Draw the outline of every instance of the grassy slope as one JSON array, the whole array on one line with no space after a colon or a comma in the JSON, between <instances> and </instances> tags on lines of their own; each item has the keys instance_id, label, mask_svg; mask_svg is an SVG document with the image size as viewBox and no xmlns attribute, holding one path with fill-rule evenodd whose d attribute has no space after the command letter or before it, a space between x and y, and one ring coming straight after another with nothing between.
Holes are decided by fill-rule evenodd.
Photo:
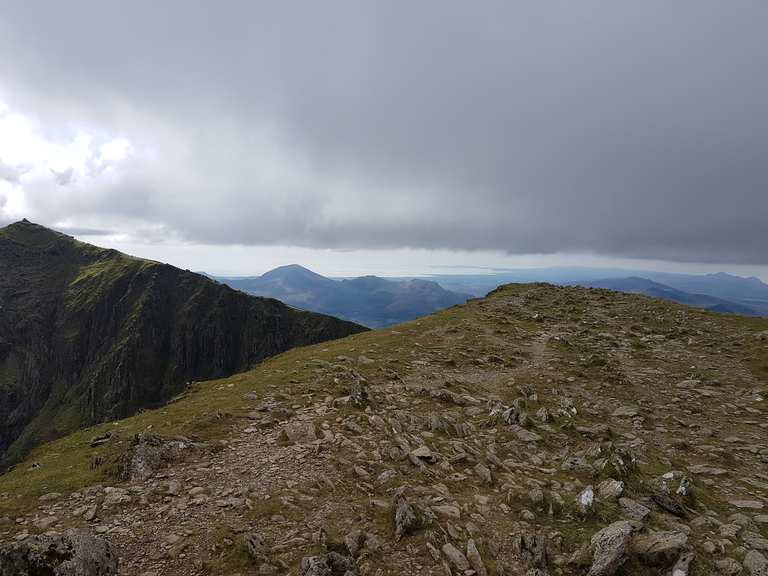
<instances>
[{"instance_id":1,"label":"grassy slope","mask_svg":"<svg viewBox=\"0 0 768 576\"><path fill-rule=\"evenodd\" d=\"M0 512L7 514L10 509L24 509L32 505L40 495L51 492L67 492L107 480L114 482L109 469L91 470L90 461L99 456L110 458L112 452L122 450L134 434L148 431L165 436L182 436L203 440L212 440L225 438L234 420L242 418L252 409L252 403L244 399L243 395L250 392L263 393L271 388L286 389L292 385L287 381L308 378L312 369L311 359L317 358L329 360L340 354L349 353L352 348L364 346L373 341L381 345L396 339L396 335L384 332L369 332L333 341L295 349L269 359L253 370L224 379L196 383L181 397L160 409L144 411L132 417L87 428L36 448L13 470L0 477L0 493L13 494L14 500L4 512L0 502ZM90 448L90 439L109 431L117 432L121 440L108 447ZM34 462L40 465L31 484L27 470ZM440 320L436 316L420 323L421 327Z\"/></svg>"},{"instance_id":2,"label":"grassy slope","mask_svg":"<svg viewBox=\"0 0 768 576\"><path fill-rule=\"evenodd\" d=\"M528 318L488 319L482 313L486 301L472 301L468 305L453 308L395 328L378 330L312 346L295 349L269 359L254 370L224 379L197 384L181 398L160 409L143 412L127 419L88 428L37 448L14 470L0 477L0 515L11 515L35 507L38 496L51 492L67 493L88 485L104 482L115 483L107 466L92 470L90 464L94 457L109 458L126 447L133 434L148 430L167 436L179 435L202 440L225 439L232 428L253 406L243 395L249 392L276 394L282 392L295 402L302 394L332 392L314 389L301 383L311 382L319 361L332 361L339 355L356 356L374 348L380 358L389 358L389 364L405 372L415 349L438 351L444 343L441 334L455 334L460 331L477 341L478 346L469 347L469 354L458 349L448 352L461 362L473 353L490 351L480 340L513 333L522 341L538 335L542 325ZM712 327L712 336L722 333L750 333L768 330L768 320L715 314L643 297L622 295L622 301L633 303L645 312L634 317L630 330L671 331L677 330L675 316L683 314ZM764 343L749 338L728 349L735 359L751 369L755 378L768 390L768 360ZM549 345L564 365L573 365L589 351L575 346L559 347L557 343ZM121 441L97 448L89 448L89 439L107 431L117 432ZM509 285L498 290L490 296L489 301L500 300L531 289L531 285ZM635 358L651 370L658 361L650 351L638 344ZM558 312L576 323L585 308L576 304ZM546 375L531 373L517 378L517 384L536 383ZM578 377L589 378L591 369L588 364L574 369ZM375 381L377 367L359 367L362 372ZM542 314L552 311L544 298L540 306ZM35 462L41 467L32 473L26 470ZM676 367L684 373L690 369L689 365ZM507 401L511 401L516 393L510 390ZM604 300L616 297L612 295L598 298ZM591 329L598 332L601 327L597 324Z\"/></svg>"}]
</instances>

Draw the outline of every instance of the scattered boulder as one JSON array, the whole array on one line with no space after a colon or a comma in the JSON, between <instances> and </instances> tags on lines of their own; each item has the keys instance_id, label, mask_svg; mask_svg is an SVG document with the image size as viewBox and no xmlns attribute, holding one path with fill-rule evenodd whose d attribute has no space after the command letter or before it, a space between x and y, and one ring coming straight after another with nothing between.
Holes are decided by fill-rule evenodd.
<instances>
[{"instance_id":1,"label":"scattered boulder","mask_svg":"<svg viewBox=\"0 0 768 576\"><path fill-rule=\"evenodd\" d=\"M489 485L493 484L493 479L491 471L488 467L481 463L478 463L474 469L475 472L479 477L482 484Z\"/></svg>"},{"instance_id":2,"label":"scattered boulder","mask_svg":"<svg viewBox=\"0 0 768 576\"><path fill-rule=\"evenodd\" d=\"M768 559L761 553L753 550L747 553L743 562L743 566L749 576L768 576Z\"/></svg>"},{"instance_id":3,"label":"scattered boulder","mask_svg":"<svg viewBox=\"0 0 768 576\"><path fill-rule=\"evenodd\" d=\"M142 433L134 436L124 462L123 471L121 475L122 479L137 481L145 480L169 465L182 462L204 450L205 444L194 443L184 439L171 439L152 434Z\"/></svg>"},{"instance_id":4,"label":"scattered boulder","mask_svg":"<svg viewBox=\"0 0 768 576\"><path fill-rule=\"evenodd\" d=\"M768 552L768 539L762 537L762 535L756 532L750 531L745 531L742 536L742 539L747 546L752 549L757 550L764 552Z\"/></svg>"},{"instance_id":5,"label":"scattered boulder","mask_svg":"<svg viewBox=\"0 0 768 576\"><path fill-rule=\"evenodd\" d=\"M528 568L537 568L546 569L550 561L550 543L548 537L542 532L527 532L514 534L511 543L511 551L516 560L520 562Z\"/></svg>"},{"instance_id":6,"label":"scattered boulder","mask_svg":"<svg viewBox=\"0 0 768 576\"><path fill-rule=\"evenodd\" d=\"M599 498L604 500L615 501L621 496L624 490L624 482L612 479L607 479L599 484L597 490Z\"/></svg>"},{"instance_id":7,"label":"scattered boulder","mask_svg":"<svg viewBox=\"0 0 768 576\"><path fill-rule=\"evenodd\" d=\"M628 518L643 521L651 512L651 510L645 506L634 500L626 497L623 497L618 500L620 506Z\"/></svg>"},{"instance_id":8,"label":"scattered boulder","mask_svg":"<svg viewBox=\"0 0 768 576\"><path fill-rule=\"evenodd\" d=\"M595 495L593 487L590 485L585 488L576 498L576 505L577 509L581 515L586 516L591 515L595 510Z\"/></svg>"},{"instance_id":9,"label":"scattered boulder","mask_svg":"<svg viewBox=\"0 0 768 576\"><path fill-rule=\"evenodd\" d=\"M302 444L306 444L314 442L318 439L317 432L313 423L309 422L302 422L298 421L286 424L282 429L279 436L279 440L285 443Z\"/></svg>"},{"instance_id":10,"label":"scattered boulder","mask_svg":"<svg viewBox=\"0 0 768 576\"><path fill-rule=\"evenodd\" d=\"M524 442L537 442L543 439L538 433L536 433L526 429L521 426L517 425L513 425L511 428L512 432L516 435L518 439Z\"/></svg>"},{"instance_id":11,"label":"scattered boulder","mask_svg":"<svg viewBox=\"0 0 768 576\"><path fill-rule=\"evenodd\" d=\"M674 562L686 547L688 542L688 536L683 531L661 531L644 534L639 534L634 537L632 543L632 551L640 560L649 564L668 564Z\"/></svg>"},{"instance_id":12,"label":"scattered boulder","mask_svg":"<svg viewBox=\"0 0 768 576\"><path fill-rule=\"evenodd\" d=\"M358 573L356 565L353 559L335 552L329 552L329 553L317 556L309 556L302 558L300 565L300 576L356 576Z\"/></svg>"},{"instance_id":13,"label":"scattered boulder","mask_svg":"<svg viewBox=\"0 0 768 576\"><path fill-rule=\"evenodd\" d=\"M566 471L570 471L578 473L586 473L590 474L594 472L594 468L592 466L583 456L569 455L561 462L561 470Z\"/></svg>"},{"instance_id":14,"label":"scattered boulder","mask_svg":"<svg viewBox=\"0 0 768 576\"><path fill-rule=\"evenodd\" d=\"M764 504L760 501L748 500L733 500L728 503L735 507L740 509L755 510L761 510L764 508Z\"/></svg>"},{"instance_id":15,"label":"scattered boulder","mask_svg":"<svg viewBox=\"0 0 768 576\"><path fill-rule=\"evenodd\" d=\"M394 508L395 540L400 541L402 537L413 533L423 526L425 522L422 513L411 504L403 494L402 488L395 492L394 499Z\"/></svg>"},{"instance_id":16,"label":"scattered boulder","mask_svg":"<svg viewBox=\"0 0 768 576\"><path fill-rule=\"evenodd\" d=\"M356 558L365 552L371 553L375 553L379 552L382 546L382 540L374 534L358 529L354 529L345 536L344 541L346 547L351 557Z\"/></svg>"},{"instance_id":17,"label":"scattered boulder","mask_svg":"<svg viewBox=\"0 0 768 576\"><path fill-rule=\"evenodd\" d=\"M634 453L624 448L621 448L612 443L605 448L600 450L606 454L594 462L594 468L604 476L615 478L626 478L637 471L637 459Z\"/></svg>"},{"instance_id":18,"label":"scattered boulder","mask_svg":"<svg viewBox=\"0 0 768 576\"><path fill-rule=\"evenodd\" d=\"M487 576L487 571L483 562L479 551L473 539L469 539L467 543L467 551L466 556L472 568L477 576Z\"/></svg>"},{"instance_id":19,"label":"scattered boulder","mask_svg":"<svg viewBox=\"0 0 768 576\"><path fill-rule=\"evenodd\" d=\"M118 560L106 541L81 530L69 530L62 534L30 536L20 542L0 546L0 576L113 576L118 574Z\"/></svg>"},{"instance_id":20,"label":"scattered boulder","mask_svg":"<svg viewBox=\"0 0 768 576\"><path fill-rule=\"evenodd\" d=\"M627 553L633 533L637 530L637 525L630 521L618 521L597 532L591 539L591 547L593 551L593 561L587 576L611 576L624 564L628 557Z\"/></svg>"},{"instance_id":21,"label":"scattered boulder","mask_svg":"<svg viewBox=\"0 0 768 576\"><path fill-rule=\"evenodd\" d=\"M614 410L612 414L613 417L622 417L631 418L635 417L639 415L639 408L635 406L622 406Z\"/></svg>"},{"instance_id":22,"label":"scattered boulder","mask_svg":"<svg viewBox=\"0 0 768 576\"><path fill-rule=\"evenodd\" d=\"M693 550L687 550L682 552L674 566L672 570L672 576L688 576L690 568L690 566L693 561L695 556Z\"/></svg>"},{"instance_id":23,"label":"scattered boulder","mask_svg":"<svg viewBox=\"0 0 768 576\"><path fill-rule=\"evenodd\" d=\"M422 466L426 463L433 463L436 461L436 457L430 449L425 445L421 445L409 453L409 458L412 463L416 466Z\"/></svg>"},{"instance_id":24,"label":"scattered boulder","mask_svg":"<svg viewBox=\"0 0 768 576\"><path fill-rule=\"evenodd\" d=\"M352 384L350 392L350 398L356 406L363 407L369 403L370 397L369 392L364 380L362 378L358 378Z\"/></svg>"},{"instance_id":25,"label":"scattered boulder","mask_svg":"<svg viewBox=\"0 0 768 576\"><path fill-rule=\"evenodd\" d=\"M460 550L450 543L447 543L442 546L442 552L447 558L451 566L462 572L466 571L470 569L470 564L467 558Z\"/></svg>"},{"instance_id":26,"label":"scattered boulder","mask_svg":"<svg viewBox=\"0 0 768 576\"><path fill-rule=\"evenodd\" d=\"M726 576L737 576L743 574L742 566L739 562L732 558L725 558L716 561L715 566L719 574Z\"/></svg>"},{"instance_id":27,"label":"scattered boulder","mask_svg":"<svg viewBox=\"0 0 768 576\"><path fill-rule=\"evenodd\" d=\"M107 431L107 432L101 435L96 436L91 439L89 446L93 448L108 443L112 439L115 434L111 431Z\"/></svg>"}]
</instances>

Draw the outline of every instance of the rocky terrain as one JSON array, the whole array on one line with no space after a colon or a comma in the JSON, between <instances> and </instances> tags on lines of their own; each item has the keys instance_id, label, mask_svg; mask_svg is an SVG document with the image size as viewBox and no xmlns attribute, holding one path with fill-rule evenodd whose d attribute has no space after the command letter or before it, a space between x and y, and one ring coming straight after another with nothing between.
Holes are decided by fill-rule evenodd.
<instances>
[{"instance_id":1,"label":"rocky terrain","mask_svg":"<svg viewBox=\"0 0 768 576\"><path fill-rule=\"evenodd\" d=\"M268 360L250 372L193 386L186 396L158 410L84 430L37 449L14 470L0 478L0 566L32 574L42 550L53 550L47 573L72 574L72 565L87 566L79 573L157 576L292 574L301 576L426 574L441 575L685 575L767 576L768 559L768 320L718 315L644 297L593 289L514 284L483 298L402 326L290 351Z\"/></svg>"},{"instance_id":2,"label":"rocky terrain","mask_svg":"<svg viewBox=\"0 0 768 576\"><path fill-rule=\"evenodd\" d=\"M14 462L36 445L87 425L130 415L143 408L159 406L184 390L190 381L226 376L247 369L267 357L299 345L309 344L360 332L364 327L325 316L294 310L275 300L248 296L202 276L167 265L131 257L83 243L42 226L23 221L0 229L0 468Z\"/></svg>"}]
</instances>

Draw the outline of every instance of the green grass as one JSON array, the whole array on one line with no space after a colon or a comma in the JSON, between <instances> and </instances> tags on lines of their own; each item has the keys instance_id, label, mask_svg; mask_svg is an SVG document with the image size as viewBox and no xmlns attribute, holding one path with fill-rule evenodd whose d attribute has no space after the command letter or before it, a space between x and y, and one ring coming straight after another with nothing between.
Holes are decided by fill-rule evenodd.
<instances>
[{"instance_id":1,"label":"green grass","mask_svg":"<svg viewBox=\"0 0 768 576\"><path fill-rule=\"evenodd\" d=\"M397 336L384 329L289 351L265 361L253 370L224 379L196 383L178 400L156 410L147 410L128 418L87 428L36 448L12 470L0 477L0 494L5 493L11 497L0 500L0 515L9 515L12 511L19 512L33 506L39 496L51 492L69 493L83 487L105 481L117 482L101 468L91 469L92 458L114 459L121 450L127 450L133 435L148 431L165 437L183 436L204 441L213 441L226 438L235 423L253 409L254 402L243 398L246 393L253 392L260 396L283 391L291 394L316 393L325 395L328 391L317 388L314 360L332 361L340 354L364 354L373 344L381 358L397 340ZM400 327L398 331L421 332L441 322L441 316L461 314L454 312L444 313ZM89 447L91 439L108 431L117 432L117 440L96 448ZM376 371L381 366L378 362L371 366L355 366L359 372ZM27 470L34 462L40 465L36 470Z\"/></svg>"}]
</instances>

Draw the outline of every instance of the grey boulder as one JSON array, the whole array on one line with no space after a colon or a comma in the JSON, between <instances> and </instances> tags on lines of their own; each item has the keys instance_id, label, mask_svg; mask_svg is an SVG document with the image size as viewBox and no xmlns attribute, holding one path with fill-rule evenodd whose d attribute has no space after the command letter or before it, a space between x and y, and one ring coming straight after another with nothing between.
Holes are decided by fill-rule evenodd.
<instances>
[{"instance_id":1,"label":"grey boulder","mask_svg":"<svg viewBox=\"0 0 768 576\"><path fill-rule=\"evenodd\" d=\"M35 576L41 574L56 576L115 576L118 572L118 560L106 541L81 530L69 530L62 534L31 536L22 541L0 546L0 576Z\"/></svg>"}]
</instances>

